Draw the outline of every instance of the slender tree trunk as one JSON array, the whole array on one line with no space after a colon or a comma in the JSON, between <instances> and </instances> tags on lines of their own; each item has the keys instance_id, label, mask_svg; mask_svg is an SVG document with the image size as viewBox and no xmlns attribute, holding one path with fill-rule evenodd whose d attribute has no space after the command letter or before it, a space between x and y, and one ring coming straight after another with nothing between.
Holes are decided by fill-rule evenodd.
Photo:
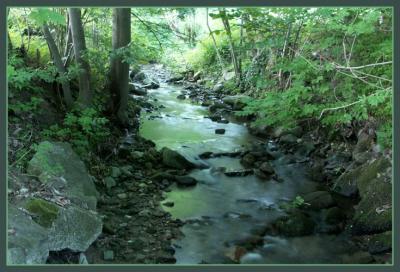
<instances>
[{"instance_id":1,"label":"slender tree trunk","mask_svg":"<svg viewBox=\"0 0 400 272\"><path fill-rule=\"evenodd\" d=\"M73 57L73 47L71 30L70 25L68 28L66 42L64 50L64 55L63 53L64 61L64 66L67 68L70 62Z\"/></svg>"},{"instance_id":2,"label":"slender tree trunk","mask_svg":"<svg viewBox=\"0 0 400 272\"><path fill-rule=\"evenodd\" d=\"M224 69L223 62L217 46L217 44L213 33L209 24L209 15L208 8L206 8L206 22L208 30L213 42L214 48L215 49L218 60L219 63L221 67L221 71L225 70Z\"/></svg>"},{"instance_id":3,"label":"slender tree trunk","mask_svg":"<svg viewBox=\"0 0 400 272\"><path fill-rule=\"evenodd\" d=\"M238 85L240 84L240 81L241 77L238 62L237 57L235 53L234 43L232 37L231 30L229 22L229 20L226 15L226 11L223 9L221 10L220 11L221 19L228 37L229 44L230 48L231 56L234 67L235 74Z\"/></svg>"},{"instance_id":4,"label":"slender tree trunk","mask_svg":"<svg viewBox=\"0 0 400 272\"><path fill-rule=\"evenodd\" d=\"M289 23L287 32L284 43L281 55L281 57L283 60L286 54L286 49L289 43L291 32L292 23ZM281 89L284 89L284 80L282 72L282 69L279 69L278 75L279 79L279 84Z\"/></svg>"},{"instance_id":5,"label":"slender tree trunk","mask_svg":"<svg viewBox=\"0 0 400 272\"><path fill-rule=\"evenodd\" d=\"M243 16L244 16L242 13L241 17L240 22L240 40L239 44L238 61L238 68L240 77L239 84L240 89L242 89L242 68L243 50L243 30L244 20Z\"/></svg>"},{"instance_id":6,"label":"slender tree trunk","mask_svg":"<svg viewBox=\"0 0 400 272\"><path fill-rule=\"evenodd\" d=\"M84 59L83 55L86 50L85 38L84 33L81 17L81 12L79 8L68 8L68 10L71 26L72 38L74 49L75 59L81 70L79 74L79 94L78 101L83 107L87 107L91 105L92 99L92 92L90 88L90 67L88 62Z\"/></svg>"},{"instance_id":7,"label":"slender tree trunk","mask_svg":"<svg viewBox=\"0 0 400 272\"><path fill-rule=\"evenodd\" d=\"M299 39L301 30L303 26L303 21L304 23L303 19L300 24L298 29L297 30L295 37L295 40L294 40L292 48L294 50L291 50L291 58L292 60L295 56L297 48L297 43Z\"/></svg>"},{"instance_id":8,"label":"slender tree trunk","mask_svg":"<svg viewBox=\"0 0 400 272\"><path fill-rule=\"evenodd\" d=\"M54 63L58 71L61 76L65 76L66 75L66 71L61 58L59 51L53 38L47 25L48 24L44 24L42 28L43 28L43 32L51 53L53 60ZM69 81L65 80L62 83L63 93L65 102L68 108L71 108L73 104L73 99L71 93Z\"/></svg>"},{"instance_id":9,"label":"slender tree trunk","mask_svg":"<svg viewBox=\"0 0 400 272\"><path fill-rule=\"evenodd\" d=\"M13 46L9 32L7 31L8 46L8 50L9 52L13 50Z\"/></svg>"},{"instance_id":10,"label":"slender tree trunk","mask_svg":"<svg viewBox=\"0 0 400 272\"><path fill-rule=\"evenodd\" d=\"M119 122L124 126L128 126L127 106L129 86L129 64L123 61L122 56L117 56L111 59L110 76L110 88L112 100L112 110L117 116ZM112 38L112 47L114 51L129 44L131 40L131 19L130 8L115 8L113 11Z\"/></svg>"}]
</instances>

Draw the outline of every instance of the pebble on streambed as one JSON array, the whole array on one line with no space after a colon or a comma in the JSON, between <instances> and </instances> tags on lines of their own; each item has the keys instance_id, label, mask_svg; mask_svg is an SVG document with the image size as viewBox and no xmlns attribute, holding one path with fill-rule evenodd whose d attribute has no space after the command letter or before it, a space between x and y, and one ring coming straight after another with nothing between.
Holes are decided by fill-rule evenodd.
<instances>
[{"instance_id":1,"label":"pebble on streambed","mask_svg":"<svg viewBox=\"0 0 400 272\"><path fill-rule=\"evenodd\" d=\"M225 134L225 131L227 130L223 129L216 129L215 132L215 134Z\"/></svg>"}]
</instances>

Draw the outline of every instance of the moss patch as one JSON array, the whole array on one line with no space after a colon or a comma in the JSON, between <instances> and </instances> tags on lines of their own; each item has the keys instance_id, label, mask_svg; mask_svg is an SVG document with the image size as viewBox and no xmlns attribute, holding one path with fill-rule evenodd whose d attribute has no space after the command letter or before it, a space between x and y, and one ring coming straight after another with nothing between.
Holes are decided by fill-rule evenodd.
<instances>
[{"instance_id":1,"label":"moss patch","mask_svg":"<svg viewBox=\"0 0 400 272\"><path fill-rule=\"evenodd\" d=\"M275 223L275 227L279 234L290 236L300 236L312 234L314 232L315 224L311 218L302 212L298 212L291 215L278 219Z\"/></svg>"},{"instance_id":2,"label":"moss patch","mask_svg":"<svg viewBox=\"0 0 400 272\"><path fill-rule=\"evenodd\" d=\"M370 238L368 245L368 250L371 254L375 254L384 252L388 251L392 249L392 231L388 231L386 232L374 235Z\"/></svg>"},{"instance_id":3,"label":"moss patch","mask_svg":"<svg viewBox=\"0 0 400 272\"><path fill-rule=\"evenodd\" d=\"M391 183L385 182L383 177L376 179L364 188L364 192L361 200L356 210L354 218L353 232L356 234L369 234L383 232L391 229L392 225L392 211L391 207L392 199L392 188Z\"/></svg>"},{"instance_id":4,"label":"moss patch","mask_svg":"<svg viewBox=\"0 0 400 272\"><path fill-rule=\"evenodd\" d=\"M59 210L58 206L42 199L33 198L33 199L28 200L28 201L25 206L26 209L31 213L35 215L34 221L38 223L40 225L47 228L51 226L54 220L57 218Z\"/></svg>"},{"instance_id":5,"label":"moss patch","mask_svg":"<svg viewBox=\"0 0 400 272\"><path fill-rule=\"evenodd\" d=\"M378 176L381 173L389 167L391 166L391 164L389 160L385 158L381 158L376 160L372 163L363 167L361 171L359 172L360 176L357 179L357 186L360 192L360 194L362 198L370 191L369 186Z\"/></svg>"},{"instance_id":6,"label":"moss patch","mask_svg":"<svg viewBox=\"0 0 400 272\"><path fill-rule=\"evenodd\" d=\"M47 141L44 141L37 146L36 150L37 152L29 163L28 173L38 176L40 180L44 183L48 182L52 177L56 176L60 176L64 173L64 169L61 164L57 163L52 159L54 150L56 147L55 145Z\"/></svg>"}]
</instances>

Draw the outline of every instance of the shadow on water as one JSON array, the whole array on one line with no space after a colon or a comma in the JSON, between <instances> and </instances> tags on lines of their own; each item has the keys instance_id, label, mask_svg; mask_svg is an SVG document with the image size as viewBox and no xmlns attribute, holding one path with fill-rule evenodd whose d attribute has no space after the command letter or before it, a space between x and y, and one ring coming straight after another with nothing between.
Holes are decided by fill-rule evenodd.
<instances>
[{"instance_id":1,"label":"shadow on water","mask_svg":"<svg viewBox=\"0 0 400 272\"><path fill-rule=\"evenodd\" d=\"M229 250L229 243L249 234L251 230L259 226L264 226L284 213L279 208L279 203L292 199L297 195L315 190L317 184L307 180L301 164L287 164L283 157L272 162L273 167L284 182L262 181L253 175L242 177L228 177L223 174L221 167L231 170L243 169L238 158L220 157L204 160L211 168L194 170L189 174L200 181L194 188L179 188L173 185L165 200L175 202L173 207L162 207L175 217L187 221L182 230L184 237L175 242L177 263L186 264L209 263L224 263ZM183 88L162 83L160 88L149 92L150 99L155 100L155 104L163 105L158 112L143 114L140 132L143 137L153 140L159 149L165 146L179 151L191 160L199 160L198 155L206 151L219 152L229 152L241 150L258 140L249 134L245 126L233 123L224 124L213 122L205 117L208 113L207 108L176 98ZM349 250L345 238L329 235L313 235L313 236L289 238L266 236L264 240L264 246L242 257L241 263L334 263L338 261L338 256ZM226 129L225 135L215 134L217 128ZM148 118L157 114L160 118Z\"/></svg>"}]
</instances>

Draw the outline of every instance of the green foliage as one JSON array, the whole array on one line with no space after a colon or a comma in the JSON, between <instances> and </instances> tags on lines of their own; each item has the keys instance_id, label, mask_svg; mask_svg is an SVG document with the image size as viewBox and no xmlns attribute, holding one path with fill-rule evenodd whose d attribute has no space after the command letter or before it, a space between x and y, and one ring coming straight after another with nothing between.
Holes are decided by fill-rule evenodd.
<instances>
[{"instance_id":1,"label":"green foliage","mask_svg":"<svg viewBox=\"0 0 400 272\"><path fill-rule=\"evenodd\" d=\"M382 146L384 148L390 148L392 145L392 124L390 123L385 123L381 125L377 132L377 140L378 144Z\"/></svg>"},{"instance_id":2,"label":"green foliage","mask_svg":"<svg viewBox=\"0 0 400 272\"><path fill-rule=\"evenodd\" d=\"M43 132L43 136L47 138L56 139L62 141L68 141L73 145L77 152L83 155L90 150L95 150L97 145L106 140L109 135L109 131L107 125L109 121L98 112L92 108L88 108L82 111L76 110L68 113L64 119L62 126L56 125L51 126L51 127Z\"/></svg>"},{"instance_id":3,"label":"green foliage","mask_svg":"<svg viewBox=\"0 0 400 272\"><path fill-rule=\"evenodd\" d=\"M20 102L9 104L9 110L11 110L15 112L15 113L30 112L34 112L40 110L39 106L43 101L43 99L39 97L33 96L30 99L30 101L25 103Z\"/></svg>"},{"instance_id":4,"label":"green foliage","mask_svg":"<svg viewBox=\"0 0 400 272\"><path fill-rule=\"evenodd\" d=\"M305 23L302 35L318 41L302 45L304 50L296 55L287 54L283 59L280 55L269 54L265 63L267 70L261 70L245 82L250 94L258 95L258 99L249 101L247 107L237 115L243 115L258 114L257 124L275 125L290 127L295 125L299 120L316 119L321 121L327 128L331 128L354 121L368 121L372 117L378 120L381 128L378 132L378 141L382 142L384 146L390 147L390 138L392 111L392 91L391 87L392 65L372 66L353 70L336 68L337 65L356 67L391 60L392 56L391 15L386 9L339 8L341 9L319 8L306 15L302 14L290 14L288 9L278 11L284 15L273 20L284 20L286 15L292 18L302 16ZM271 29L265 31L276 34L262 44L271 48L270 53L278 52L282 47L288 25L283 25L283 32L278 32ZM345 39L346 57L351 52L351 60L347 64L343 54L343 39ZM386 14L386 23L380 21L382 14ZM247 29L253 29L254 22L249 25ZM272 28L280 28L276 21ZM317 60L312 54L322 55ZM261 18L267 15L257 14ZM257 24L258 28L263 25Z\"/></svg>"},{"instance_id":5,"label":"green foliage","mask_svg":"<svg viewBox=\"0 0 400 272\"><path fill-rule=\"evenodd\" d=\"M65 17L61 14L55 11L48 8L38 8L32 10L29 16L32 20L36 22L37 24L42 25L46 23L51 23L61 25L65 25Z\"/></svg>"},{"instance_id":6,"label":"green foliage","mask_svg":"<svg viewBox=\"0 0 400 272\"><path fill-rule=\"evenodd\" d=\"M297 197L293 200L292 205L294 208L298 208L304 205L305 204L305 200L300 196L295 196Z\"/></svg>"},{"instance_id":7,"label":"green foliage","mask_svg":"<svg viewBox=\"0 0 400 272\"><path fill-rule=\"evenodd\" d=\"M310 205L307 203L306 203L302 196L297 196L290 202L281 204L280 207L285 210L288 211L294 210L300 208L301 208L306 205Z\"/></svg>"},{"instance_id":8,"label":"green foliage","mask_svg":"<svg viewBox=\"0 0 400 272\"><path fill-rule=\"evenodd\" d=\"M40 68L36 68L26 67L22 59L11 55L9 58L7 66L7 76L8 86L9 90L32 90L36 87L31 83L39 81L50 83L56 80L56 71L54 67L48 67L44 69Z\"/></svg>"}]
</instances>

